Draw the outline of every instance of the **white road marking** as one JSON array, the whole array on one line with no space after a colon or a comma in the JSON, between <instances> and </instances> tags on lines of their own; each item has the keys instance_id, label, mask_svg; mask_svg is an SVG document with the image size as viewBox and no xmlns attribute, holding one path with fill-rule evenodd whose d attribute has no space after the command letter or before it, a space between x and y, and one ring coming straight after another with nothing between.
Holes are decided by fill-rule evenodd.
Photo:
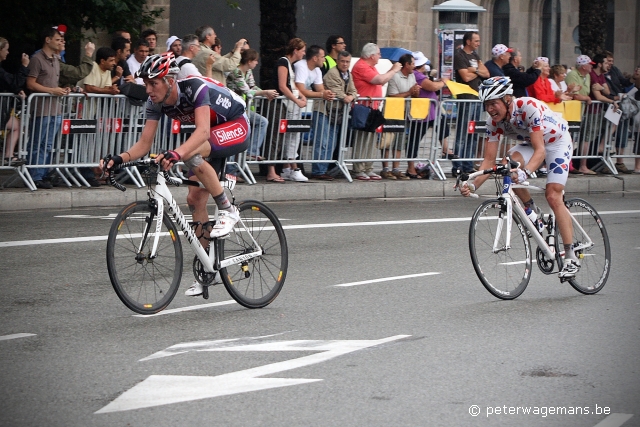
<instances>
[{"instance_id":1,"label":"white road marking","mask_svg":"<svg viewBox=\"0 0 640 427\"><path fill-rule=\"evenodd\" d=\"M440 272L428 272L426 273L422 273L400 276L395 276L370 280L355 282L333 285L330 286L334 287L346 287L357 286L367 284L375 283L405 279L426 276L443 274Z\"/></svg>"},{"instance_id":2,"label":"white road marking","mask_svg":"<svg viewBox=\"0 0 640 427\"><path fill-rule=\"evenodd\" d=\"M448 218L430 219L408 220L386 221L358 222L346 223L303 224L299 225L288 225L282 227L286 230L324 228L371 226L382 226L397 225L416 224L435 223L458 222L466 222L471 220L471 217L462 217L458 218ZM96 241L103 241L107 240L108 236L89 236L83 237L52 239L33 240L0 242L0 248L8 247L27 246L47 244L70 243ZM640 213L640 210L629 210L627 211L609 211L599 212L600 215L611 215ZM270 229L266 226L265 229Z\"/></svg>"},{"instance_id":3,"label":"white road marking","mask_svg":"<svg viewBox=\"0 0 640 427\"><path fill-rule=\"evenodd\" d=\"M8 340L27 337L34 336L36 336L36 334L26 333L17 333L19 334L14 334L2 336L0 336L0 341L4 340Z\"/></svg>"},{"instance_id":4,"label":"white road marking","mask_svg":"<svg viewBox=\"0 0 640 427\"><path fill-rule=\"evenodd\" d=\"M158 313L149 315L145 315L139 314L133 315L133 317L148 318L162 315L173 314L180 312L196 310L205 308L225 305L237 303L235 300L227 300L229 301L224 301L185 307L173 309L164 310Z\"/></svg>"},{"instance_id":5,"label":"white road marking","mask_svg":"<svg viewBox=\"0 0 640 427\"><path fill-rule=\"evenodd\" d=\"M603 420L593 427L618 427L623 425L628 420L633 417L633 414L612 413Z\"/></svg>"},{"instance_id":6,"label":"white road marking","mask_svg":"<svg viewBox=\"0 0 640 427\"><path fill-rule=\"evenodd\" d=\"M266 375L270 375L323 362L352 352L409 337L411 335L398 335L378 340L332 340L328 341L312 340L249 342L255 339L210 341L179 344L179 353L194 351L242 352L247 351L295 351L316 352L315 354L212 377L206 376L152 375L122 394L106 406L95 412L97 414L124 411L241 393L322 381L322 379L284 378L258 378ZM165 352L177 346L171 346Z\"/></svg>"}]
</instances>

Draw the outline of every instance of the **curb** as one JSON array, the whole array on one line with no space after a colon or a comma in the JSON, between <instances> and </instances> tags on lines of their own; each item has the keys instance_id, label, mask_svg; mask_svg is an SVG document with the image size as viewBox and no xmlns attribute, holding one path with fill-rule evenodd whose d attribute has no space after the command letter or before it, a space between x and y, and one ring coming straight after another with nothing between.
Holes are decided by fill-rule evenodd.
<instances>
[{"instance_id":1,"label":"curb","mask_svg":"<svg viewBox=\"0 0 640 427\"><path fill-rule=\"evenodd\" d=\"M313 201L351 199L425 197L450 197L460 195L453 190L454 180L450 178L446 181L428 180L362 182L356 181L350 183L344 179L339 179L332 182L310 181L303 183L290 182L282 183L266 183L263 177L258 177L262 179L255 185L240 184L233 191L236 200L254 199L265 202L288 201ZM26 210L123 206L136 200L146 199L146 188L127 187L126 193L110 187L90 188L56 188L49 190L31 191L25 188L9 188L0 190L0 212L6 212ZM619 176L569 177L566 193L609 193L631 191L640 191L640 175L617 175ZM172 191L177 201L181 204L185 202L188 191L186 187L173 187ZM494 188L488 180L479 190L477 194L489 196L495 194ZM533 185L543 186L545 181L544 177L532 180Z\"/></svg>"}]
</instances>

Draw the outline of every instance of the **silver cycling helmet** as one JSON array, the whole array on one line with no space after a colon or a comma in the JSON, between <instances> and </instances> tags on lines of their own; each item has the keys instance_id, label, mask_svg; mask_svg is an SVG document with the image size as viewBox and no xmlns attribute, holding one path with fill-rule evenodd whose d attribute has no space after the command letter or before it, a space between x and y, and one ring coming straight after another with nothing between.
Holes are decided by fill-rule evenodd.
<instances>
[{"instance_id":1,"label":"silver cycling helmet","mask_svg":"<svg viewBox=\"0 0 640 427\"><path fill-rule=\"evenodd\" d=\"M507 95L513 94L513 85L509 77L501 76L497 76L484 80L481 84L479 90L479 99L483 102L494 99L500 99Z\"/></svg>"}]
</instances>

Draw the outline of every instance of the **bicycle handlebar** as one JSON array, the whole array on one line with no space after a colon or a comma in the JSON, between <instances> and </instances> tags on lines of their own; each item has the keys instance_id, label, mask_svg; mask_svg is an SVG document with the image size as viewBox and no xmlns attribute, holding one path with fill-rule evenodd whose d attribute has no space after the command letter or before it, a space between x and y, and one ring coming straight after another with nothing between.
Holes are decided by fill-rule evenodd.
<instances>
[{"instance_id":1,"label":"bicycle handlebar","mask_svg":"<svg viewBox=\"0 0 640 427\"><path fill-rule=\"evenodd\" d=\"M115 172L127 167L136 166L149 166L159 168L160 166L151 158L146 158L119 164L111 168L105 168L105 172L110 172L107 179L107 183L112 186L121 191L126 191L126 187L115 180ZM166 182L171 185L178 186L182 184L197 186L201 185L198 182L189 180L183 180L183 179L170 176L167 171L161 171L164 177ZM109 156L104 159L105 166L111 160Z\"/></svg>"},{"instance_id":2,"label":"bicycle handlebar","mask_svg":"<svg viewBox=\"0 0 640 427\"><path fill-rule=\"evenodd\" d=\"M460 188L460 185L467 185L468 187L467 181L475 178L482 175L493 174L497 174L504 175L511 172L513 168L514 169L520 168L520 163L512 160L507 157L508 164L497 164L492 167L493 168L482 170L468 174L465 172L459 172L454 189L455 190ZM479 197L476 193L471 193L470 197L478 198Z\"/></svg>"}]
</instances>

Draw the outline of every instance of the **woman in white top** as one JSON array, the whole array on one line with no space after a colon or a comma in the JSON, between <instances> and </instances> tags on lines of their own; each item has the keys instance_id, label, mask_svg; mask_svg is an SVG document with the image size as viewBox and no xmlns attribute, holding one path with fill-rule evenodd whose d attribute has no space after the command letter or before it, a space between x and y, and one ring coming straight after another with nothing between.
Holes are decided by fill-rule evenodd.
<instances>
[{"instance_id":1,"label":"woman in white top","mask_svg":"<svg viewBox=\"0 0 640 427\"><path fill-rule=\"evenodd\" d=\"M580 86L575 84L567 85L565 79L567 72L566 68L562 65L554 65L550 70L549 76L549 80L552 89L554 93L560 90L566 95L571 96L576 92L580 90Z\"/></svg>"}]
</instances>

